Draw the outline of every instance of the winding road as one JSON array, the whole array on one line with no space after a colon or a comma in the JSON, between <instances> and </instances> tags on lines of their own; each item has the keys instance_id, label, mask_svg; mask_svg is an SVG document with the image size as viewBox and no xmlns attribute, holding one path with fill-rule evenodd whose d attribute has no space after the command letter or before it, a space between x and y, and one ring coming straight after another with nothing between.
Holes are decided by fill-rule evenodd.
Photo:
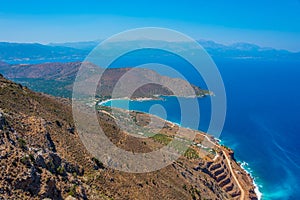
<instances>
[{"instance_id":1,"label":"winding road","mask_svg":"<svg viewBox=\"0 0 300 200\"><path fill-rule=\"evenodd\" d=\"M230 161L230 158L229 160L228 156L224 150L222 150L222 152L224 155L226 159L230 170L233 177L239 188L241 192L240 200L244 200L245 198L245 192L241 185L240 184L234 172L233 171Z\"/></svg>"},{"instance_id":2,"label":"winding road","mask_svg":"<svg viewBox=\"0 0 300 200\"><path fill-rule=\"evenodd\" d=\"M236 176L236 175L233 170L232 167L231 162L227 154L222 148L220 145L212 141L211 140L207 135L201 133L207 140L209 142L215 146L216 146L221 149L223 154L225 157L229 167L231 173L234 179L237 184L237 187L238 185L240 192L241 190L240 200L245 200L245 192Z\"/></svg>"}]
</instances>

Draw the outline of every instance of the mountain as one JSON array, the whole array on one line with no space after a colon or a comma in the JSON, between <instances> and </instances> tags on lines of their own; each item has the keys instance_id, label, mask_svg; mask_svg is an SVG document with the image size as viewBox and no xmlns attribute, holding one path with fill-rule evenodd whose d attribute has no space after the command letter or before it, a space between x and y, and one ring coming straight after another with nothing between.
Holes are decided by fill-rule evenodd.
<instances>
[{"instance_id":1,"label":"mountain","mask_svg":"<svg viewBox=\"0 0 300 200\"><path fill-rule=\"evenodd\" d=\"M203 149L195 145L190 147L186 153L171 165L154 172L137 174L114 170L102 163L87 150L81 141L73 122L71 107L69 100L54 97L34 92L23 86L12 82L0 76L0 163L2 167L0 182L1 197L5 199L95 199L99 200L104 199L237 199L241 198L257 200L250 176L235 162L232 151L224 147L217 145L213 146L205 157L199 158ZM148 138L138 138L132 136L137 130L129 124L125 130L117 129L115 119L123 123L128 123L129 118L124 117L124 111L118 110L111 114L109 110L100 109L98 113L99 122L108 137L116 145L128 151L139 152L148 152L158 148L167 143L173 138L178 126L166 122L160 133ZM148 123L150 118L147 114L132 112L131 116L142 129L148 128L142 124ZM198 132L194 144L205 139L204 133ZM192 129L182 129L187 135L195 133ZM214 142L213 137L209 141Z\"/></svg>"},{"instance_id":2,"label":"mountain","mask_svg":"<svg viewBox=\"0 0 300 200\"><path fill-rule=\"evenodd\" d=\"M78 49L86 50L90 51L97 46L100 42L101 41L87 41L83 42L75 42L59 43L50 43L48 44L49 46L58 47L56 46L61 47L66 47Z\"/></svg>"},{"instance_id":3,"label":"mountain","mask_svg":"<svg viewBox=\"0 0 300 200\"><path fill-rule=\"evenodd\" d=\"M78 71L82 63L80 62L73 62L69 63L55 63L10 65L6 63L0 63L0 72L6 77L22 84L34 90L57 96L67 97L71 97L74 82ZM174 88L176 85L177 91L183 91L177 94L185 96L184 95L185 88L189 85L187 82L177 78L171 78L160 75L154 71L146 69L138 68L134 69L130 68L112 68L105 71L100 81L101 82L97 94L102 98L106 97L107 98L111 96L114 88L119 79L125 74L129 75L129 80L126 84L133 87L138 84L143 85L142 82L146 80L150 82L154 82L157 84L147 84L138 89L132 96L136 98L141 97L152 97L155 95L173 95L172 91L165 86L171 86L168 88ZM195 91L196 95L203 96L209 94L208 91L202 90L198 87L192 86ZM100 67L90 64L95 70L104 71ZM117 94L121 97L127 97L126 94Z\"/></svg>"},{"instance_id":4,"label":"mountain","mask_svg":"<svg viewBox=\"0 0 300 200\"><path fill-rule=\"evenodd\" d=\"M0 42L0 60L5 61L12 63L16 63L39 62L52 62L62 60L66 61L67 60L73 61L74 60L82 60L87 54L87 52L83 50L66 47L57 47L59 46L54 47L46 45L35 43L16 43Z\"/></svg>"},{"instance_id":5,"label":"mountain","mask_svg":"<svg viewBox=\"0 0 300 200\"><path fill-rule=\"evenodd\" d=\"M51 62L64 62L83 61L86 57L100 42L96 41L88 41L86 42L53 43L45 45L34 43L14 43L0 42L0 60L10 63L29 64ZM219 44L212 41L203 40L199 40L198 43L203 46L206 51L215 59L241 59L278 60L299 60L300 56L299 52L295 53L284 50L279 50L271 48L266 48L247 43L237 43L230 45ZM137 41L120 41L112 43L109 50L114 51L117 49L121 49L125 47L133 47L142 46L140 45L149 43L153 44L158 43L170 47L186 51L192 54L191 44L184 42L173 42L146 40L141 40ZM139 59L141 55L133 55L127 58L129 61ZM152 56L151 52L142 55L146 62ZM157 55L157 59L168 56L164 53L161 52L160 55ZM125 59L124 63L128 63L129 65L122 67L127 67L131 65Z\"/></svg>"},{"instance_id":6,"label":"mountain","mask_svg":"<svg viewBox=\"0 0 300 200\"><path fill-rule=\"evenodd\" d=\"M213 41L205 40L200 40L196 41L215 59L252 59L275 60L281 60L285 59L294 60L299 60L300 56L300 52L290 52L286 50L280 50L272 48L261 47L257 45L249 43L244 43L242 42L229 45L225 45L217 43ZM114 44L114 48L122 48L122 46L138 46L143 43L150 43L148 42L154 43L156 42L165 44L165 46L170 46L176 48L181 48L185 51L193 51L190 44L183 42L175 42L157 41L141 40L139 41L119 41ZM88 42L61 43L55 45L61 46L77 48L91 51L101 42L93 41Z\"/></svg>"},{"instance_id":7,"label":"mountain","mask_svg":"<svg viewBox=\"0 0 300 200\"><path fill-rule=\"evenodd\" d=\"M290 52L286 50L279 50L271 48L261 47L257 45L248 43L236 43L229 45L223 45L215 43L212 41L199 41L199 42L213 58L220 59L244 59L261 60L265 61L272 60L272 61L283 60L295 61L299 60L300 56L300 52Z\"/></svg>"}]
</instances>

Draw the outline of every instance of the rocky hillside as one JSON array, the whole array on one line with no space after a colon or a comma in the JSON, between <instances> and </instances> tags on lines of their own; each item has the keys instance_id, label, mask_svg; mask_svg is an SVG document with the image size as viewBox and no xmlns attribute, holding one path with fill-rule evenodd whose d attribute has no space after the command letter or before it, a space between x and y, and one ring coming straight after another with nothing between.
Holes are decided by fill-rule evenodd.
<instances>
[{"instance_id":1,"label":"rocky hillside","mask_svg":"<svg viewBox=\"0 0 300 200\"><path fill-rule=\"evenodd\" d=\"M35 91L37 91L61 97L72 97L72 92L73 84L79 68L81 66L81 62L62 63L50 63L29 65L10 65L1 61L0 66L0 72L6 77L24 85ZM178 85L178 91L184 90L188 83L182 80L159 75L159 74L151 70L136 68L130 75L130 81L135 84L140 82L143 80L155 80L158 84L147 84L138 89L135 93L133 97L151 97L156 94L163 95L173 95L172 91L168 88L161 85ZM106 70L101 78L98 90L98 96L105 97L110 97L112 93L114 86L123 75L131 70L131 68L112 68ZM191 86L195 89L195 94L201 96L210 94L208 92L195 86ZM90 65L100 70L104 70L92 64Z\"/></svg>"},{"instance_id":2,"label":"rocky hillside","mask_svg":"<svg viewBox=\"0 0 300 200\"><path fill-rule=\"evenodd\" d=\"M245 199L256 199L250 177L246 174L234 160L230 157L234 172L230 170L229 164L222 154L231 155L229 151L224 148L215 146L205 158L200 158L201 150L195 143L185 155L171 165L158 171L142 174L134 174L117 171L104 166L99 160L91 155L83 145L73 124L70 102L65 99L60 99L33 92L26 87L12 82L0 76L0 165L2 169L0 177L0 199L114 199L239 199L242 194L237 183L232 177L234 173L242 186ZM99 121L108 137L117 145L129 151L145 152L161 146L173 136L178 127L166 122L160 134L149 138L138 138L130 135L132 131L129 126L128 130L118 130L115 120L119 116L113 116L107 111L99 109ZM146 123L149 116L142 113L132 113L137 123ZM204 135L199 135L198 140L203 140Z\"/></svg>"}]
</instances>

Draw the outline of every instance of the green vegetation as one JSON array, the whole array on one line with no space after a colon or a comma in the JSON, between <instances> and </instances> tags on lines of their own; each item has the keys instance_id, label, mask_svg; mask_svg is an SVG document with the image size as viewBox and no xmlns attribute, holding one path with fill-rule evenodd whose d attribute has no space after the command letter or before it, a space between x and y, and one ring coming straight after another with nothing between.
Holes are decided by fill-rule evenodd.
<instances>
[{"instance_id":1,"label":"green vegetation","mask_svg":"<svg viewBox=\"0 0 300 200\"><path fill-rule=\"evenodd\" d=\"M62 175L66 174L64 173L66 172L64 167L63 166L59 166L56 170L58 174Z\"/></svg>"},{"instance_id":2,"label":"green vegetation","mask_svg":"<svg viewBox=\"0 0 300 200\"><path fill-rule=\"evenodd\" d=\"M50 80L37 78L16 78L12 80L18 83L20 83L25 86L26 86L31 89L38 92L42 92L55 96L63 97L67 98L71 98L72 96L72 91L67 89L66 87L72 84L72 81L67 80L65 81Z\"/></svg>"},{"instance_id":3,"label":"green vegetation","mask_svg":"<svg viewBox=\"0 0 300 200\"><path fill-rule=\"evenodd\" d=\"M29 154L29 158L32 163L35 163L35 160L33 154Z\"/></svg>"},{"instance_id":4,"label":"green vegetation","mask_svg":"<svg viewBox=\"0 0 300 200\"><path fill-rule=\"evenodd\" d=\"M29 162L29 157L25 155L25 156L22 157L20 161L22 164L27 165Z\"/></svg>"},{"instance_id":5,"label":"green vegetation","mask_svg":"<svg viewBox=\"0 0 300 200\"><path fill-rule=\"evenodd\" d=\"M107 112L111 112L112 111L111 107L106 106L96 105L96 110L102 110Z\"/></svg>"},{"instance_id":6,"label":"green vegetation","mask_svg":"<svg viewBox=\"0 0 300 200\"><path fill-rule=\"evenodd\" d=\"M75 197L76 195L76 190L77 186L75 183L69 190L68 195Z\"/></svg>"},{"instance_id":7,"label":"green vegetation","mask_svg":"<svg viewBox=\"0 0 300 200\"><path fill-rule=\"evenodd\" d=\"M23 138L19 138L18 141L19 146L23 149L26 149L26 142Z\"/></svg>"},{"instance_id":8,"label":"green vegetation","mask_svg":"<svg viewBox=\"0 0 300 200\"><path fill-rule=\"evenodd\" d=\"M183 154L186 152L187 146L188 148L191 144L191 141L181 138L178 138L174 137L176 138L172 141L172 145L171 145L179 154Z\"/></svg>"},{"instance_id":9,"label":"green vegetation","mask_svg":"<svg viewBox=\"0 0 300 200\"><path fill-rule=\"evenodd\" d=\"M55 166L52 160L51 160L46 164L47 166L47 167L51 173L55 173L55 169L56 171Z\"/></svg>"},{"instance_id":10,"label":"green vegetation","mask_svg":"<svg viewBox=\"0 0 300 200\"><path fill-rule=\"evenodd\" d=\"M151 137L154 141L155 141L160 143L164 145L166 145L170 143L172 139L168 136L166 135L161 134L157 134Z\"/></svg>"},{"instance_id":11,"label":"green vegetation","mask_svg":"<svg viewBox=\"0 0 300 200\"><path fill-rule=\"evenodd\" d=\"M193 200L200 199L201 199L201 194L199 190L197 188L191 187L189 191L189 193L190 193Z\"/></svg>"},{"instance_id":12,"label":"green vegetation","mask_svg":"<svg viewBox=\"0 0 300 200\"><path fill-rule=\"evenodd\" d=\"M184 154L184 156L188 158L189 159L195 159L199 158L199 155L197 151L191 148L188 148Z\"/></svg>"}]
</instances>

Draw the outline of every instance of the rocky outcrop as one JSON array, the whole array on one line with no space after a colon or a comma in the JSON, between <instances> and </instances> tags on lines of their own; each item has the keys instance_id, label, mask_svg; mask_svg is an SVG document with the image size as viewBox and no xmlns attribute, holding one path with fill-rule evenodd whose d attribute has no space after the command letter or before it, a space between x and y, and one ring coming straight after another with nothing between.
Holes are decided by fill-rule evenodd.
<instances>
[{"instance_id":1,"label":"rocky outcrop","mask_svg":"<svg viewBox=\"0 0 300 200\"><path fill-rule=\"evenodd\" d=\"M77 165L73 164L62 158L54 152L52 146L49 146L47 136L46 139L46 148L32 148L24 139L20 139L19 135L10 125L7 121L3 112L0 112L0 133L1 137L0 152L0 162L2 169L0 176L1 196L8 197L12 199L17 199L22 196L26 199L30 199L39 196L44 198L59 199L63 199L63 194L67 192L73 185L74 180L78 186L82 185L81 180L76 178L78 176L83 176L84 174L83 170ZM76 192L72 195L76 196ZM73 182L69 181L71 178Z\"/></svg>"},{"instance_id":2,"label":"rocky outcrop","mask_svg":"<svg viewBox=\"0 0 300 200\"><path fill-rule=\"evenodd\" d=\"M48 132L45 134L46 142L47 140L47 145L50 150L54 152L56 152L55 144L54 143L52 139L50 134Z\"/></svg>"}]
</instances>

